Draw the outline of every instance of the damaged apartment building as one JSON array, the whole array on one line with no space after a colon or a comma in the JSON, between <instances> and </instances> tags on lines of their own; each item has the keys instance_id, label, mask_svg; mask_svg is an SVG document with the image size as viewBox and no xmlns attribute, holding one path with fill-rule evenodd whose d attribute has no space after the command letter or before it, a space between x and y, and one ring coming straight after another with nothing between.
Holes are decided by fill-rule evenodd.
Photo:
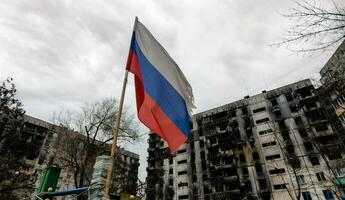
<instances>
[{"instance_id":1,"label":"damaged apartment building","mask_svg":"<svg viewBox=\"0 0 345 200\"><path fill-rule=\"evenodd\" d=\"M27 187L23 189L16 190L12 192L20 199L36 199L35 194L41 192L45 192L49 189L42 187L42 181L51 182L53 191L59 191L73 189L75 188L75 184L74 169L63 160L62 159L66 154L66 147L63 140L63 134L67 133L72 134L77 134L64 128L30 116L25 115L24 124L21 130L21 135L26 141L28 151L24 153L26 154L24 157L27 171L25 172L30 176L30 180L26 183ZM116 194L125 192L136 195L137 187L139 160L139 155L126 150L122 148L118 148L118 152L114 166L114 172L111 193ZM110 145L106 144L104 147L103 155L110 152ZM91 170L89 175L91 178L93 165L90 161L91 165L86 167ZM48 180L44 180L48 175L52 177ZM78 134L78 138L85 136ZM90 159L95 160L96 156ZM81 141L78 145L83 145ZM70 198L62 198L66 200Z\"/></svg>"},{"instance_id":2,"label":"damaged apartment building","mask_svg":"<svg viewBox=\"0 0 345 200\"><path fill-rule=\"evenodd\" d=\"M336 114L344 127L345 127L345 40L337 49L321 70L320 73L321 77L322 89L325 95L333 107L336 112Z\"/></svg>"},{"instance_id":3,"label":"damaged apartment building","mask_svg":"<svg viewBox=\"0 0 345 200\"><path fill-rule=\"evenodd\" d=\"M146 195L149 200L181 200L185 199L194 200L225 200L260 199L264 200L273 199L279 199L330 200L342 197L344 188L345 162L343 131L334 128L332 114L320 99L317 91L308 79L269 91L265 91L252 97L248 96L241 100L200 113L193 116L191 125L192 138L177 150L176 154L170 155L166 144L156 135L151 133L149 139Z\"/></svg>"}]
</instances>

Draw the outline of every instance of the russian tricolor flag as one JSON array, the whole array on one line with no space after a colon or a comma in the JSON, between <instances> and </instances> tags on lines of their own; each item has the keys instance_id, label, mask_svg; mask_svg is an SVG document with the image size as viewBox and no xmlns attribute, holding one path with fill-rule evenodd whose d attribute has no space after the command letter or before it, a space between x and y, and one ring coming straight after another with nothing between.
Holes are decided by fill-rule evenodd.
<instances>
[{"instance_id":1,"label":"russian tricolor flag","mask_svg":"<svg viewBox=\"0 0 345 200\"><path fill-rule=\"evenodd\" d=\"M193 107L194 99L191 86L180 69L167 52L152 35L144 25L136 18L131 43L126 69L135 74L135 82L137 106L137 111L139 120L168 143L171 152L174 153L178 147L184 143L191 134L189 126L190 115Z\"/></svg>"}]
</instances>

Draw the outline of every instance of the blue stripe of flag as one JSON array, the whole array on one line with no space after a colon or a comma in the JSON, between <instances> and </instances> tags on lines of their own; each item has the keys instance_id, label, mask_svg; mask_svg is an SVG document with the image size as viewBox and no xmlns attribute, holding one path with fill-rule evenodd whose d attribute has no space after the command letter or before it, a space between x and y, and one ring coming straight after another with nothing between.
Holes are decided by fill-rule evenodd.
<instances>
[{"instance_id":1,"label":"blue stripe of flag","mask_svg":"<svg viewBox=\"0 0 345 200\"><path fill-rule=\"evenodd\" d=\"M181 96L161 74L149 61L142 52L139 47L135 39L135 33L133 35L131 43L131 47L136 54L139 60L141 73L143 79L144 89L148 94L153 99L176 126L188 137L192 134L190 134L189 123L190 117L187 111L186 105L184 100Z\"/></svg>"}]
</instances>

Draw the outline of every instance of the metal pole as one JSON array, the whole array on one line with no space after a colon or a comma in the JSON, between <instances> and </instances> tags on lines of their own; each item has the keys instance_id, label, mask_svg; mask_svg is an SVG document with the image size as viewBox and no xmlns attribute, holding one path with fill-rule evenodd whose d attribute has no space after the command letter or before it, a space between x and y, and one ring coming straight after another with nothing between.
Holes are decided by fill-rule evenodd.
<instances>
[{"instance_id":1,"label":"metal pole","mask_svg":"<svg viewBox=\"0 0 345 200\"><path fill-rule=\"evenodd\" d=\"M107 177L104 190L104 194L107 199L109 199L109 194L110 186L112 178L113 169L114 159L116 152L117 143L119 131L120 129L120 123L122 112L123 105L126 87L127 83L128 75L129 70L126 70L125 75L123 82L122 90L121 95L119 106L118 114L116 120L115 128L114 130L114 134L112 142L111 154L109 160L110 161L108 170Z\"/></svg>"}]
</instances>

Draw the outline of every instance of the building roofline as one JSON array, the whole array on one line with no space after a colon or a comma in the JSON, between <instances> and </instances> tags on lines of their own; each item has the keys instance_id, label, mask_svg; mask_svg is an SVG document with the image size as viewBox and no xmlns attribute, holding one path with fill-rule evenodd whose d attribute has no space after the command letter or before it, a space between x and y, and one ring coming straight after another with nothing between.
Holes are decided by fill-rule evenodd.
<instances>
[{"instance_id":1,"label":"building roofline","mask_svg":"<svg viewBox=\"0 0 345 200\"><path fill-rule=\"evenodd\" d=\"M340 44L332 55L327 61L321 69L319 73L321 74L321 76L332 67L333 67L333 63L332 65L333 59L337 59L337 55L341 53L341 51L345 51L345 40L342 40L344 41Z\"/></svg>"},{"instance_id":2,"label":"building roofline","mask_svg":"<svg viewBox=\"0 0 345 200\"><path fill-rule=\"evenodd\" d=\"M263 91L263 92L247 98L242 99L226 104L200 112L193 115L193 118L197 118L210 112L218 113L219 112L223 111L225 107L228 108L233 107L235 108L243 106L248 105L248 101L264 95L273 97L285 91L292 90L292 89L296 90L307 86L313 86L310 79L305 79L280 87L267 91Z\"/></svg>"}]
</instances>

